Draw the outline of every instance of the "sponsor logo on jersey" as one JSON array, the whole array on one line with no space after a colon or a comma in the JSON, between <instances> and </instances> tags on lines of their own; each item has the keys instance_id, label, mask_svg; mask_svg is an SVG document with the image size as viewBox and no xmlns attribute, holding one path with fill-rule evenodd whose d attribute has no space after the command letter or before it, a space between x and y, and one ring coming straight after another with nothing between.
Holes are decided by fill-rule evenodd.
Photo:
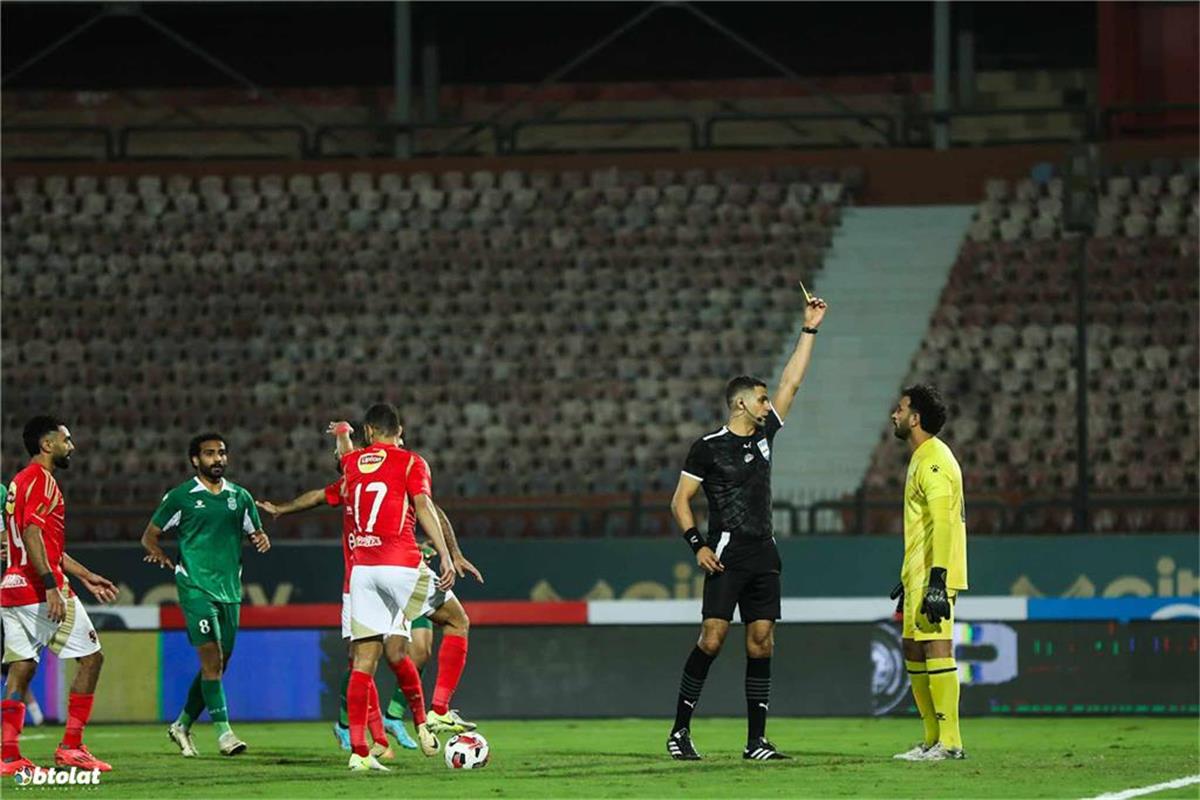
<instances>
[{"instance_id":1,"label":"sponsor logo on jersey","mask_svg":"<svg viewBox=\"0 0 1200 800\"><path fill-rule=\"evenodd\" d=\"M381 546L383 542L379 536L373 535L359 535L355 537L355 542L354 547L366 547Z\"/></svg>"},{"instance_id":2,"label":"sponsor logo on jersey","mask_svg":"<svg viewBox=\"0 0 1200 800\"><path fill-rule=\"evenodd\" d=\"M387 457L386 451L369 451L359 456L358 461L358 468L361 473L368 474L375 472L382 466Z\"/></svg>"},{"instance_id":3,"label":"sponsor logo on jersey","mask_svg":"<svg viewBox=\"0 0 1200 800\"><path fill-rule=\"evenodd\" d=\"M9 573L4 576L2 583L0 581L0 588L21 588L28 587L29 583L23 575L19 573Z\"/></svg>"}]
</instances>

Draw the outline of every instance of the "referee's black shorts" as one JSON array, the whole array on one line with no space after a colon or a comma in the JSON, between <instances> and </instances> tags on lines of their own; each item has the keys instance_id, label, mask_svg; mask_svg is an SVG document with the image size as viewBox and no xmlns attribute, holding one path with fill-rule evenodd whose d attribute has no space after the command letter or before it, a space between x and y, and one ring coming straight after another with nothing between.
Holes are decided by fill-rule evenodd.
<instances>
[{"instance_id":1,"label":"referee's black shorts","mask_svg":"<svg viewBox=\"0 0 1200 800\"><path fill-rule=\"evenodd\" d=\"M704 584L702 615L704 619L716 618L731 621L735 606L739 609L743 624L758 620L778 620L781 615L781 561L774 543L768 540L768 547L764 547L762 552L744 560L733 561L723 572L707 575Z\"/></svg>"}]
</instances>

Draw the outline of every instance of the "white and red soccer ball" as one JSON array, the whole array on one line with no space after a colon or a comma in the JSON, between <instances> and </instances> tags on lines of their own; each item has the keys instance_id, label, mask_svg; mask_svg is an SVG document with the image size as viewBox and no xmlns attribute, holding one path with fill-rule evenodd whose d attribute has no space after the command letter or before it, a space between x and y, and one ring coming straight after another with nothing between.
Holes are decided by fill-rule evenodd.
<instances>
[{"instance_id":1,"label":"white and red soccer ball","mask_svg":"<svg viewBox=\"0 0 1200 800\"><path fill-rule=\"evenodd\" d=\"M485 738L477 732L466 732L455 735L447 741L444 747L444 755L447 766L452 769L474 769L481 768L487 765L490 757L489 745Z\"/></svg>"}]
</instances>

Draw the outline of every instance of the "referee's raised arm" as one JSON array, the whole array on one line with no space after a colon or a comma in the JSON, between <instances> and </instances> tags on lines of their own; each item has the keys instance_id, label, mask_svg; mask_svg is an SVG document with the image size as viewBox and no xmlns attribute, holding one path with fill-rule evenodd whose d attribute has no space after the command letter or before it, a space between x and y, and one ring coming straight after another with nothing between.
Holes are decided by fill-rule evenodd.
<instances>
[{"instance_id":1,"label":"referee's raised arm","mask_svg":"<svg viewBox=\"0 0 1200 800\"><path fill-rule=\"evenodd\" d=\"M804 325L793 352L783 370L777 385L772 404L781 422L786 418L809 365L816 334L827 309L827 303L820 297L810 297L807 301L804 317Z\"/></svg>"}]
</instances>

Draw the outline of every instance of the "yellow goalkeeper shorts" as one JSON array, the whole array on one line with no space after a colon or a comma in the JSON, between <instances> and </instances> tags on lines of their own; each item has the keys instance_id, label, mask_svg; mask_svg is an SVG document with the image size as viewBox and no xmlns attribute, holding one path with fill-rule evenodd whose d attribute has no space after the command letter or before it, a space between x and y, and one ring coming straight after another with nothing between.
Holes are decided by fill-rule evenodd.
<instances>
[{"instance_id":1,"label":"yellow goalkeeper shorts","mask_svg":"<svg viewBox=\"0 0 1200 800\"><path fill-rule=\"evenodd\" d=\"M947 590L951 611L950 618L941 620L937 625L930 622L920 610L924 596L925 584L905 585L904 595L902 637L919 641L948 640L952 638L956 590Z\"/></svg>"}]
</instances>

